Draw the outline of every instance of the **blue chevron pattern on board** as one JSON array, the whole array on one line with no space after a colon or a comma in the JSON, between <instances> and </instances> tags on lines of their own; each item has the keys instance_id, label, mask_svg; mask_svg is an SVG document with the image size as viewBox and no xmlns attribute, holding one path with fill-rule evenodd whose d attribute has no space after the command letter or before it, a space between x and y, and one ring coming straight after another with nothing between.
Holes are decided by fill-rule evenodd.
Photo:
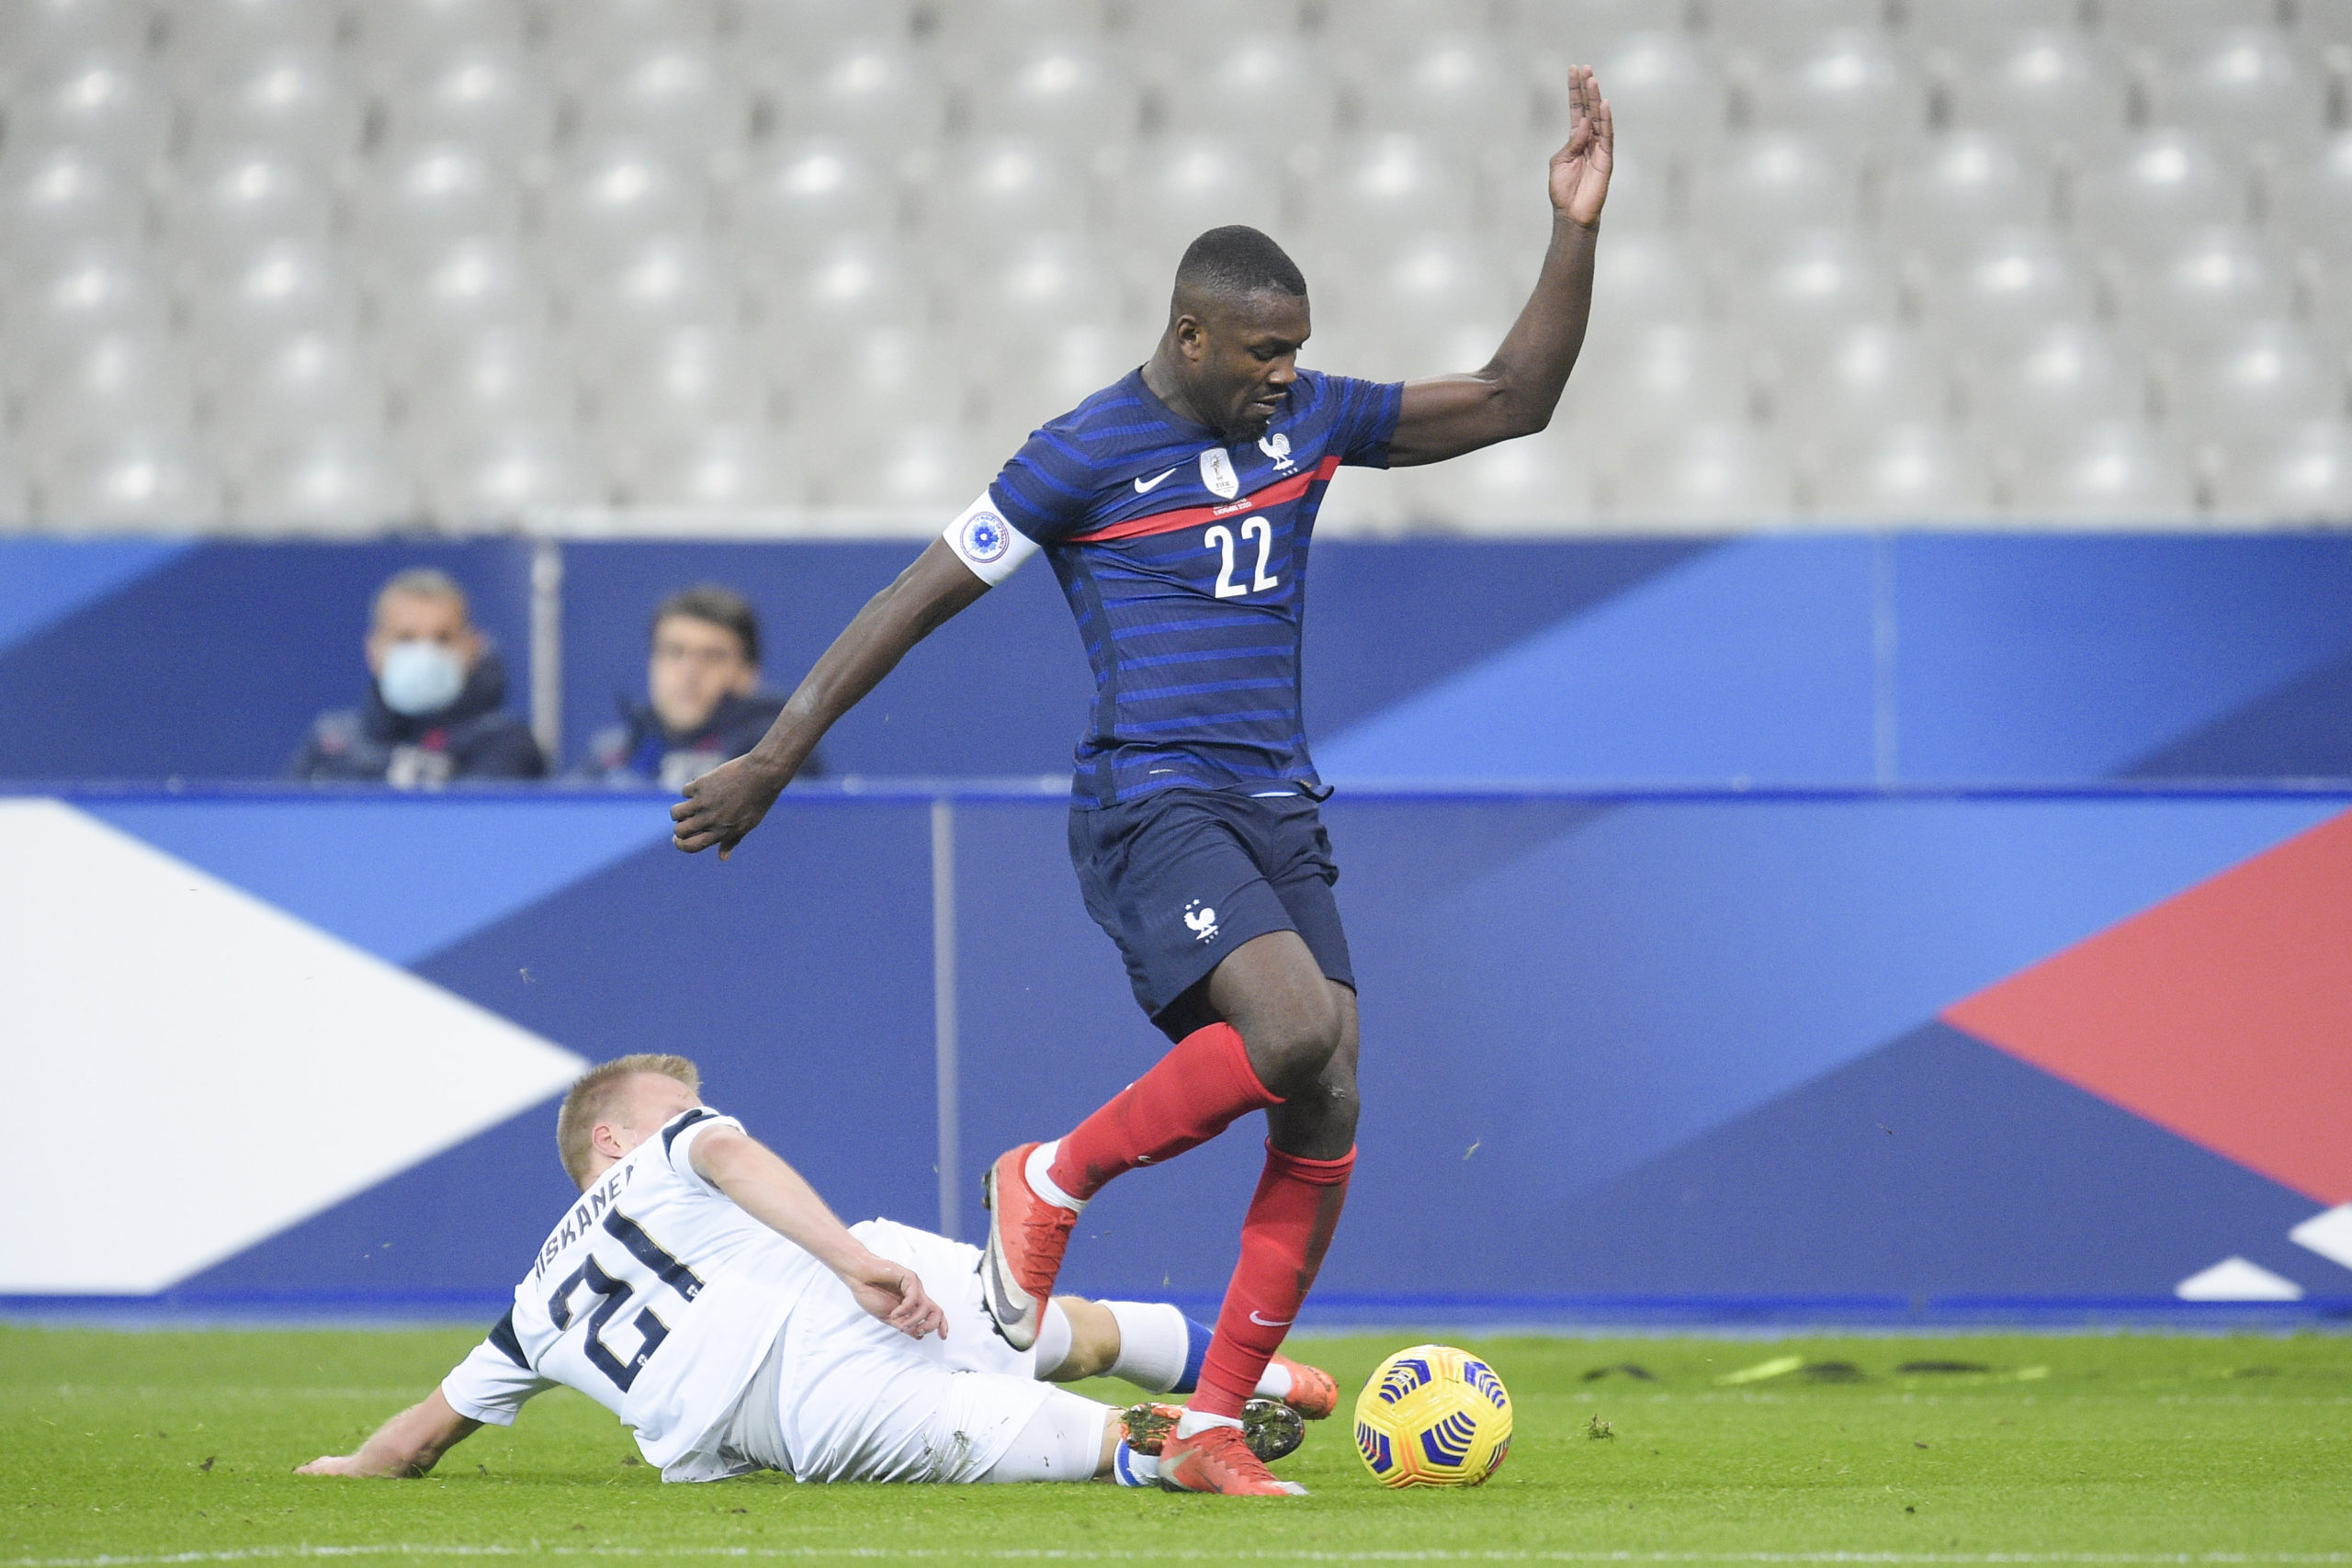
<instances>
[{"instance_id":1,"label":"blue chevron pattern on board","mask_svg":"<svg viewBox=\"0 0 2352 1568\"><path fill-rule=\"evenodd\" d=\"M639 795L544 800L518 812L510 801L454 796L424 798L375 792L329 795L289 811L282 798L92 802L92 814L392 963L409 964L639 850L669 841L668 797Z\"/></svg>"},{"instance_id":2,"label":"blue chevron pattern on board","mask_svg":"<svg viewBox=\"0 0 2352 1568\"><path fill-rule=\"evenodd\" d=\"M1672 541L1318 543L1305 680L1309 724L1326 775L1346 780L1520 781L1576 784L2003 781L2049 784L2114 777L2352 776L2352 751L2330 721L2352 652L2352 540L2329 536L1903 536ZM318 710L356 704L367 687L357 649L371 592L398 566L435 565L472 591L479 618L507 654L515 707L528 705L529 555L514 542L324 544L0 541L0 779L224 780L277 776ZM1017 575L920 649L830 738L824 757L837 774L1043 776L1065 772L1090 694L1080 643L1047 574ZM699 580L738 583L765 613L768 681L786 687L911 549L907 544L594 544L566 546L562 703L570 758L644 690L647 615L663 593Z\"/></svg>"},{"instance_id":3,"label":"blue chevron pattern on board","mask_svg":"<svg viewBox=\"0 0 2352 1568\"><path fill-rule=\"evenodd\" d=\"M193 547L186 542L151 539L83 539L0 538L0 652L5 650L164 567Z\"/></svg>"},{"instance_id":4,"label":"blue chevron pattern on board","mask_svg":"<svg viewBox=\"0 0 2352 1568\"><path fill-rule=\"evenodd\" d=\"M2352 1274L2289 1238L2313 1201L1931 1019L1956 1001L2346 810L2346 795L1902 798L1725 795L1616 799L1339 798L1329 809L1363 999L1366 1162L1321 1278L1326 1293L1366 1300L2154 1300L2222 1258L2244 1258L2324 1303L2352 1296ZM791 794L734 861L686 857L639 836L629 800L291 797L227 803L254 815L232 834L205 824L219 800L90 803L159 843L242 842L212 868L300 911L305 874L502 834L516 845L579 841L559 869L510 866L407 963L414 977L589 1059L655 1048L700 1058L712 1098L801 1164L842 1213L938 1224L940 1083L953 1084L962 1168L1091 1110L1166 1048L1129 1000L1118 961L1066 883L1061 803L1013 795L955 801L957 1061L937 1072L931 797ZM544 1103L209 1267L182 1292L472 1296L504 1289L562 1191ZM1233 1210L1257 1173L1254 1141L1233 1137L1119 1181L1091 1206L1068 1273L1082 1293L1211 1295L1231 1269L1228 1231L1165 1225L1163 1214ZM109 941L102 889L71 914ZM333 998L304 1027L333 1047Z\"/></svg>"}]
</instances>

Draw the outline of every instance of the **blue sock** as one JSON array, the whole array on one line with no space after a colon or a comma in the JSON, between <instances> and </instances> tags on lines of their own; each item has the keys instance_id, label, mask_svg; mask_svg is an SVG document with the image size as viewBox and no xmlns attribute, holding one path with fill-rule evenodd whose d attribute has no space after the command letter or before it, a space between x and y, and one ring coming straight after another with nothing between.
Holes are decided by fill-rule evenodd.
<instances>
[{"instance_id":1,"label":"blue sock","mask_svg":"<svg viewBox=\"0 0 2352 1568\"><path fill-rule=\"evenodd\" d=\"M1115 1447L1112 1475L1117 1485L1133 1487L1156 1487L1158 1483L1158 1458L1136 1452L1123 1438Z\"/></svg>"},{"instance_id":2,"label":"blue sock","mask_svg":"<svg viewBox=\"0 0 2352 1568\"><path fill-rule=\"evenodd\" d=\"M1170 1392L1179 1393L1188 1393L1195 1390L1202 1367L1214 1330L1212 1326L1192 1319L1187 1315L1184 1320L1187 1327L1187 1348L1184 1367L1180 1378Z\"/></svg>"}]
</instances>

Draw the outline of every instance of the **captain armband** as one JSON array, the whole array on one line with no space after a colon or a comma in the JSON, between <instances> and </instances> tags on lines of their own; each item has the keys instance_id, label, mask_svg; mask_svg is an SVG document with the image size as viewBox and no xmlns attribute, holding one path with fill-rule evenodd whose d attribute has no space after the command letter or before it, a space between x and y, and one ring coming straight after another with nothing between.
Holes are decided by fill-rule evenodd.
<instances>
[{"instance_id":1,"label":"captain armband","mask_svg":"<svg viewBox=\"0 0 2352 1568\"><path fill-rule=\"evenodd\" d=\"M948 525L943 536L953 552L978 577L991 587L1002 581L1040 547L1005 520L986 491Z\"/></svg>"}]
</instances>

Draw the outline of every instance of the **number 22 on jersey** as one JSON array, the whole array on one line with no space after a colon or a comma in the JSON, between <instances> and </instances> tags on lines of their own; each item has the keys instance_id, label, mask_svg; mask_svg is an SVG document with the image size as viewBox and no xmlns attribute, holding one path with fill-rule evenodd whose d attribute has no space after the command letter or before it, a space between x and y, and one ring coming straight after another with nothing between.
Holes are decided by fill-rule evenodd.
<instances>
[{"instance_id":1,"label":"number 22 on jersey","mask_svg":"<svg viewBox=\"0 0 2352 1568\"><path fill-rule=\"evenodd\" d=\"M1221 551L1221 565L1215 585L1216 597L1224 599L1278 588L1280 581L1267 571L1271 552L1272 525L1266 518L1250 518L1240 525L1240 542L1245 544L1254 538L1258 546L1253 581L1246 584L1234 579L1237 563L1237 540L1233 530L1223 523L1209 526L1204 536L1204 548Z\"/></svg>"}]
</instances>

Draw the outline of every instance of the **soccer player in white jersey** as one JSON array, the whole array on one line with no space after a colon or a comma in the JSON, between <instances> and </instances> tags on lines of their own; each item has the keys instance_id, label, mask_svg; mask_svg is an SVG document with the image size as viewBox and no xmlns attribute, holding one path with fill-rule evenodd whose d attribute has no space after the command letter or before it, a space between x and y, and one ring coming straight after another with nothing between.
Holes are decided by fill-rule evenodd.
<instances>
[{"instance_id":1,"label":"soccer player in white jersey","mask_svg":"<svg viewBox=\"0 0 2352 1568\"><path fill-rule=\"evenodd\" d=\"M1150 1402L1123 1412L1050 1384L1107 1374L1163 1393L1196 1374L1207 1332L1169 1304L1055 1299L1058 1317L1032 1350L1017 1351L993 1331L980 1303L979 1249L884 1220L846 1227L787 1164L699 1099L699 1072L683 1056L641 1055L604 1063L573 1084L558 1116L559 1147L582 1198L548 1236L507 1314L428 1397L387 1422L354 1453L313 1460L300 1473L370 1477L419 1476L483 1423L509 1425L530 1396L561 1383L615 1412L666 1481L707 1481L773 1468L803 1481L1070 1482L1107 1477L1137 1486L1157 1481L1156 1457L1182 1413ZM1321 1371L1286 1360L1274 1366L1251 1410L1251 1442L1265 1458L1296 1448L1302 1414L1329 1415L1337 1391Z\"/></svg>"}]
</instances>

